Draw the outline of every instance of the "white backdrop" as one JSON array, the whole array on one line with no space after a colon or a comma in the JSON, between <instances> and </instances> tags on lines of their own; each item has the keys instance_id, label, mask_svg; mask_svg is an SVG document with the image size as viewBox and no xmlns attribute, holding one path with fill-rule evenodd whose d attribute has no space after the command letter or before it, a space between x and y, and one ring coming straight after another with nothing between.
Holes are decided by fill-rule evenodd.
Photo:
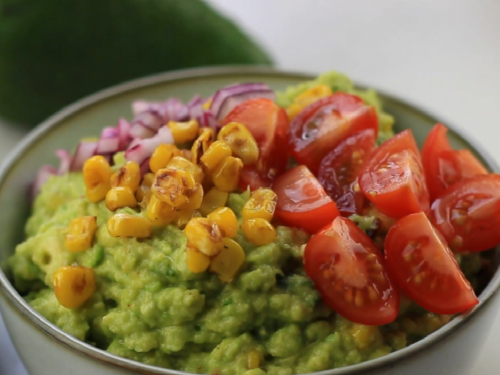
<instances>
[{"instance_id":1,"label":"white backdrop","mask_svg":"<svg viewBox=\"0 0 500 375\"><path fill-rule=\"evenodd\" d=\"M244 28L258 38L273 55L279 68L316 73L332 69L348 73L354 80L379 88L417 104L465 131L482 144L500 163L500 148L496 146L500 136L500 0L411 0L348 1L332 0L208 0L222 11L238 20ZM500 335L500 319L496 321L485 350L471 375L497 375L500 361L497 348ZM0 322L0 375L26 375L6 336L5 329ZM0 158L4 155L20 137L19 133L0 128Z\"/></svg>"}]
</instances>

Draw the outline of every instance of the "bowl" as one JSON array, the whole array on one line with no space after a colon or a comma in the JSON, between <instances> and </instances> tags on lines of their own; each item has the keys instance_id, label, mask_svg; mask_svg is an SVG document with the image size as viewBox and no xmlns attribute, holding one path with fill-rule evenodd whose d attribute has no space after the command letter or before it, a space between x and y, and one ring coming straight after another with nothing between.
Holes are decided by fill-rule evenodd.
<instances>
[{"instance_id":1,"label":"bowl","mask_svg":"<svg viewBox=\"0 0 500 375\"><path fill-rule=\"evenodd\" d=\"M28 135L6 159L0 169L0 205L2 212L0 219L0 265L4 262L22 240L24 224L30 210L27 191L39 167L46 163L56 164L54 149L72 147L83 137L100 133L100 129L107 124L114 124L120 116L130 115L130 103L135 99L160 100L170 96L177 96L186 101L196 93L206 96L223 86L234 82L253 81L264 81L276 90L313 77L309 75L276 71L268 68L225 67L188 70L162 74L137 80L105 90L69 106L46 121ZM11 337L30 375L70 374L74 375L155 374L187 374L183 372L150 366L112 355L76 339L62 331L32 309L15 290L4 273L0 270L0 309ZM347 367L315 373L323 375L352 375L356 374L387 375L453 374L464 375L469 373L493 322L500 303L498 289L500 284L499 251L494 249L488 254L493 261L495 271L490 282L479 296L480 303L469 312L458 316L442 328L413 345L378 359ZM432 127L438 120L422 111L393 97L380 93L386 110L396 118L396 130L411 128L420 145ZM450 127L449 137L453 146L470 149L491 171L496 172L500 170L479 146L475 145L456 130Z\"/></svg>"}]
</instances>

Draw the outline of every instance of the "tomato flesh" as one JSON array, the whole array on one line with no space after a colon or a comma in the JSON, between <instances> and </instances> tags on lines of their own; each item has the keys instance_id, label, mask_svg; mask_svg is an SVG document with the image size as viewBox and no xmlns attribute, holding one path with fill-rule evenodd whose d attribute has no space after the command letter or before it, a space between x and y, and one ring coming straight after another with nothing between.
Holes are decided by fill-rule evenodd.
<instances>
[{"instance_id":1,"label":"tomato flesh","mask_svg":"<svg viewBox=\"0 0 500 375\"><path fill-rule=\"evenodd\" d=\"M385 241L385 258L390 274L405 293L413 300L421 306L430 311L439 314L453 314L462 312L474 306L479 302L470 284L463 274L445 240L432 225L423 212L408 215L397 221L389 231Z\"/></svg>"},{"instance_id":2,"label":"tomato flesh","mask_svg":"<svg viewBox=\"0 0 500 375\"><path fill-rule=\"evenodd\" d=\"M483 251L500 244L500 175L494 174L489 174L468 179L455 183L444 192L441 197L434 201L431 208L431 220L447 240L453 250L461 252L474 252Z\"/></svg>"},{"instance_id":3,"label":"tomato flesh","mask_svg":"<svg viewBox=\"0 0 500 375\"><path fill-rule=\"evenodd\" d=\"M422 211L429 212L429 195L426 184L419 152L411 130L405 130L385 142L375 150L360 172L359 181L360 188L364 195L383 213L394 218L400 218L409 214Z\"/></svg>"},{"instance_id":4,"label":"tomato flesh","mask_svg":"<svg viewBox=\"0 0 500 375\"><path fill-rule=\"evenodd\" d=\"M304 264L307 275L313 280L318 290L327 304L344 317L356 323L371 325L377 325L388 324L396 319L399 308L399 294L396 287L387 274L384 260L382 255L368 236L349 219L338 216L335 220L313 237L306 246L304 254Z\"/></svg>"},{"instance_id":5,"label":"tomato flesh","mask_svg":"<svg viewBox=\"0 0 500 375\"><path fill-rule=\"evenodd\" d=\"M340 212L344 216L349 216L360 211L363 207L364 197L357 186L359 172L362 166L374 149L375 145L375 133L371 128L354 134L342 142L329 153L325 156L320 165L318 172L318 179L324 188L326 192L335 202Z\"/></svg>"},{"instance_id":6,"label":"tomato flesh","mask_svg":"<svg viewBox=\"0 0 500 375\"><path fill-rule=\"evenodd\" d=\"M374 108L366 105L359 97L339 92L319 100L309 105L296 116L290 125L289 140L293 156L299 163L307 166L313 173L317 172L320 163L324 156L349 136L361 130L372 129L377 136L378 129L378 118Z\"/></svg>"},{"instance_id":7,"label":"tomato flesh","mask_svg":"<svg viewBox=\"0 0 500 375\"><path fill-rule=\"evenodd\" d=\"M304 166L299 166L291 169L276 179L273 185L273 189L276 193L278 197L275 214L276 218L282 221L289 226L301 228L309 233L314 234L320 229L339 215L339 213L336 205L326 193L321 185L314 175Z\"/></svg>"}]
</instances>

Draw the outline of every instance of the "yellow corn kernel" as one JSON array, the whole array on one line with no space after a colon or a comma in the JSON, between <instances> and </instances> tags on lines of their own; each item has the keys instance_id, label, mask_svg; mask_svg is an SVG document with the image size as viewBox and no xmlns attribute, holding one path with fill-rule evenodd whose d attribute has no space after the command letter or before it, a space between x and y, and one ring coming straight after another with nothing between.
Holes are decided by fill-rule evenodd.
<instances>
[{"instance_id":1,"label":"yellow corn kernel","mask_svg":"<svg viewBox=\"0 0 500 375\"><path fill-rule=\"evenodd\" d=\"M219 163L227 157L231 156L232 154L231 148L223 141L214 141L208 148L205 153L201 156L200 160L202 164L206 167L208 171L213 171Z\"/></svg>"},{"instance_id":2,"label":"yellow corn kernel","mask_svg":"<svg viewBox=\"0 0 500 375\"><path fill-rule=\"evenodd\" d=\"M188 202L184 204L179 208L182 210L195 210L199 209L202 203L203 197L203 188L201 184L197 183L196 183L194 188L188 195Z\"/></svg>"},{"instance_id":3,"label":"yellow corn kernel","mask_svg":"<svg viewBox=\"0 0 500 375\"><path fill-rule=\"evenodd\" d=\"M128 237L147 238L151 236L152 232L152 226L151 222L147 218L142 217L123 213L119 213L113 215L108 221L107 226L109 234L113 237Z\"/></svg>"},{"instance_id":4,"label":"yellow corn kernel","mask_svg":"<svg viewBox=\"0 0 500 375\"><path fill-rule=\"evenodd\" d=\"M244 165L251 165L256 163L259 157L259 148L253 136L247 128L243 124L235 122L231 122L220 129L218 135L218 139L226 142L231 149L233 154L241 159Z\"/></svg>"},{"instance_id":5,"label":"yellow corn kernel","mask_svg":"<svg viewBox=\"0 0 500 375\"><path fill-rule=\"evenodd\" d=\"M126 207L130 207L132 208L137 207L138 203L134 194L129 187L121 186L117 186L108 191L106 198L106 204L107 208L111 211L115 211L120 208Z\"/></svg>"},{"instance_id":6,"label":"yellow corn kernel","mask_svg":"<svg viewBox=\"0 0 500 375\"><path fill-rule=\"evenodd\" d=\"M182 170L191 173L197 183L201 183L203 181L204 175L203 171L201 167L193 163L189 160L181 156L173 157L167 165L167 168L172 168Z\"/></svg>"},{"instance_id":7,"label":"yellow corn kernel","mask_svg":"<svg viewBox=\"0 0 500 375\"><path fill-rule=\"evenodd\" d=\"M155 179L155 174L150 172L151 173L146 173L143 178L141 182L141 185L148 186L146 187L151 187Z\"/></svg>"},{"instance_id":8,"label":"yellow corn kernel","mask_svg":"<svg viewBox=\"0 0 500 375\"><path fill-rule=\"evenodd\" d=\"M245 204L242 211L242 216L243 220L246 220L254 218L261 218L268 221L272 220L275 210L277 202L277 196L275 192L270 189L264 188L260 188L254 191L253 191L250 198Z\"/></svg>"},{"instance_id":9,"label":"yellow corn kernel","mask_svg":"<svg viewBox=\"0 0 500 375\"><path fill-rule=\"evenodd\" d=\"M181 156L188 160L191 160L192 158L191 150L189 149L180 149L180 156Z\"/></svg>"},{"instance_id":10,"label":"yellow corn kernel","mask_svg":"<svg viewBox=\"0 0 500 375\"><path fill-rule=\"evenodd\" d=\"M174 157L180 155L180 151L175 145L171 144L160 144L154 151L149 161L150 170L154 173L161 169L166 167L170 160Z\"/></svg>"},{"instance_id":11,"label":"yellow corn kernel","mask_svg":"<svg viewBox=\"0 0 500 375\"><path fill-rule=\"evenodd\" d=\"M140 167L138 163L129 161L117 170L111 177L111 186L114 187L120 186L129 187L134 194L136 192L139 186L141 180L141 176Z\"/></svg>"},{"instance_id":12,"label":"yellow corn kernel","mask_svg":"<svg viewBox=\"0 0 500 375\"><path fill-rule=\"evenodd\" d=\"M193 175L187 171L170 168L166 168L158 171L154 182L151 188L152 193L160 200L174 207L179 207L188 202L188 197L195 188L195 181Z\"/></svg>"},{"instance_id":13,"label":"yellow corn kernel","mask_svg":"<svg viewBox=\"0 0 500 375\"><path fill-rule=\"evenodd\" d=\"M86 195L89 200L94 203L98 202L104 199L107 193L111 189L110 180L112 172L111 168L107 160L102 155L96 155L86 160L83 166L83 176L86 189Z\"/></svg>"},{"instance_id":14,"label":"yellow corn kernel","mask_svg":"<svg viewBox=\"0 0 500 375\"><path fill-rule=\"evenodd\" d=\"M54 274L53 281L54 293L60 304L66 308L73 309L77 308L84 304L94 293L96 289L95 273L93 269L81 266L67 266L59 268Z\"/></svg>"},{"instance_id":15,"label":"yellow corn kernel","mask_svg":"<svg viewBox=\"0 0 500 375\"><path fill-rule=\"evenodd\" d=\"M152 195L147 206L147 216L153 225L160 226L168 225L174 220L176 216L176 212L174 208L170 205L158 199L156 196Z\"/></svg>"},{"instance_id":16,"label":"yellow corn kernel","mask_svg":"<svg viewBox=\"0 0 500 375\"><path fill-rule=\"evenodd\" d=\"M208 269L210 263L210 259L208 256L189 246L186 249L187 254L186 255L186 264L189 271L195 273L201 273Z\"/></svg>"},{"instance_id":17,"label":"yellow corn kernel","mask_svg":"<svg viewBox=\"0 0 500 375\"><path fill-rule=\"evenodd\" d=\"M136 193L136 198L137 202L142 203L144 200L146 204L148 203L151 195L151 186L154 181L155 177L154 173L146 173L143 178L139 187Z\"/></svg>"},{"instance_id":18,"label":"yellow corn kernel","mask_svg":"<svg viewBox=\"0 0 500 375\"><path fill-rule=\"evenodd\" d=\"M175 143L184 143L193 141L197 137L199 128L199 123L193 119L186 122L178 122L172 121L168 122L167 126L168 126L173 136Z\"/></svg>"},{"instance_id":19,"label":"yellow corn kernel","mask_svg":"<svg viewBox=\"0 0 500 375\"><path fill-rule=\"evenodd\" d=\"M192 154L191 161L195 164L199 164L201 158L206 151L214 140L214 131L210 128L204 127L200 129L198 138L195 141L191 149L191 156Z\"/></svg>"},{"instance_id":20,"label":"yellow corn kernel","mask_svg":"<svg viewBox=\"0 0 500 375\"><path fill-rule=\"evenodd\" d=\"M65 246L69 252L79 252L84 251L91 247L93 241L94 235L97 229L97 218L94 216L84 216L73 219L70 223L68 233L65 238Z\"/></svg>"},{"instance_id":21,"label":"yellow corn kernel","mask_svg":"<svg viewBox=\"0 0 500 375\"><path fill-rule=\"evenodd\" d=\"M203 200L199 210L202 215L206 216L212 212L216 209L220 207L225 207L228 197L228 193L220 190L215 187L204 194Z\"/></svg>"},{"instance_id":22,"label":"yellow corn kernel","mask_svg":"<svg viewBox=\"0 0 500 375\"><path fill-rule=\"evenodd\" d=\"M275 228L271 225L269 221L261 218L256 218L254 219L244 220L241 228L246 238L252 243L258 246L266 245L275 241L277 236Z\"/></svg>"},{"instance_id":23,"label":"yellow corn kernel","mask_svg":"<svg viewBox=\"0 0 500 375\"><path fill-rule=\"evenodd\" d=\"M212 260L210 264L210 271L218 274L221 281L228 283L234 278L245 261L245 254L241 246L233 240L228 238L223 238L223 247L219 254L214 258Z\"/></svg>"},{"instance_id":24,"label":"yellow corn kernel","mask_svg":"<svg viewBox=\"0 0 500 375\"><path fill-rule=\"evenodd\" d=\"M307 90L302 93L295 98L293 103L286 109L286 111L290 120L293 120L294 117L306 107L316 101L324 97L332 95L333 93L332 89L326 85L318 85Z\"/></svg>"},{"instance_id":25,"label":"yellow corn kernel","mask_svg":"<svg viewBox=\"0 0 500 375\"><path fill-rule=\"evenodd\" d=\"M194 218L201 217L201 214L196 210L181 210L176 212L175 220L175 224L178 228L183 229L184 229L191 219Z\"/></svg>"},{"instance_id":26,"label":"yellow corn kernel","mask_svg":"<svg viewBox=\"0 0 500 375\"><path fill-rule=\"evenodd\" d=\"M229 156L224 159L214 170L212 176L212 180L214 184L219 190L229 192L236 190L242 169L243 169L243 163L240 159L235 157Z\"/></svg>"},{"instance_id":27,"label":"yellow corn kernel","mask_svg":"<svg viewBox=\"0 0 500 375\"><path fill-rule=\"evenodd\" d=\"M235 214L230 208L226 207L220 207L215 210L208 215L207 218L212 220L216 222L220 229L223 236L231 238L237 234L238 228L238 222Z\"/></svg>"},{"instance_id":28,"label":"yellow corn kernel","mask_svg":"<svg viewBox=\"0 0 500 375\"><path fill-rule=\"evenodd\" d=\"M251 350L248 352L247 359L247 368L250 369L255 369L259 367L262 360L262 356L259 351L255 350Z\"/></svg>"},{"instance_id":29,"label":"yellow corn kernel","mask_svg":"<svg viewBox=\"0 0 500 375\"><path fill-rule=\"evenodd\" d=\"M202 253L211 257L217 255L222 250L223 244L221 231L217 224L212 220L205 218L197 217L191 219L187 224L184 230L189 245L190 245Z\"/></svg>"}]
</instances>

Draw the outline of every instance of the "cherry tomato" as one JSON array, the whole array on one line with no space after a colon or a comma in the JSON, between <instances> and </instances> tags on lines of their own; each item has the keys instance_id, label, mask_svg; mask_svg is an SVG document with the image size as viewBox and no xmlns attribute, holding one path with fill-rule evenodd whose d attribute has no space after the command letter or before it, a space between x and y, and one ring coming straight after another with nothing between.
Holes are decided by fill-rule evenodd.
<instances>
[{"instance_id":1,"label":"cherry tomato","mask_svg":"<svg viewBox=\"0 0 500 375\"><path fill-rule=\"evenodd\" d=\"M278 197L275 216L289 226L301 228L312 234L316 232L339 215L335 202L327 195L319 182L313 174L304 166L298 166L288 171L276 179L273 185L273 189L276 193Z\"/></svg>"},{"instance_id":2,"label":"cherry tomato","mask_svg":"<svg viewBox=\"0 0 500 375\"><path fill-rule=\"evenodd\" d=\"M307 166L313 173L317 172L320 163L324 156L349 136L359 131L367 129L373 129L376 138L378 130L378 121L376 112L373 107L365 105L359 97L339 92L314 102L301 111L294 119L290 125L289 141L292 149L292 154L299 163Z\"/></svg>"},{"instance_id":3,"label":"cherry tomato","mask_svg":"<svg viewBox=\"0 0 500 375\"><path fill-rule=\"evenodd\" d=\"M425 309L438 314L453 314L465 311L479 302L472 288L460 269L453 254L442 236L432 225L424 213L420 212L409 215L397 221L394 226L390 229L385 241L385 258L390 274L406 294Z\"/></svg>"},{"instance_id":4,"label":"cherry tomato","mask_svg":"<svg viewBox=\"0 0 500 375\"><path fill-rule=\"evenodd\" d=\"M335 201L340 212L344 216L349 216L359 211L363 207L364 195L359 191L358 178L359 172L362 166L374 149L375 143L375 133L371 128L354 134L343 141L325 156L320 165L318 173L318 179L324 188L327 194Z\"/></svg>"},{"instance_id":5,"label":"cherry tomato","mask_svg":"<svg viewBox=\"0 0 500 375\"><path fill-rule=\"evenodd\" d=\"M259 188L266 188L271 187L273 182L270 178L260 175L254 166L245 166L242 171L240 177L239 181L238 186L241 191L245 191L249 186L251 191L255 190Z\"/></svg>"},{"instance_id":6,"label":"cherry tomato","mask_svg":"<svg viewBox=\"0 0 500 375\"><path fill-rule=\"evenodd\" d=\"M419 152L411 130L405 130L385 142L377 148L362 168L359 178L359 183L362 193L383 213L394 218L399 218L420 211L429 212L429 198Z\"/></svg>"},{"instance_id":7,"label":"cherry tomato","mask_svg":"<svg viewBox=\"0 0 500 375\"><path fill-rule=\"evenodd\" d=\"M436 124L428 135L422 148L422 160L425 174L430 196L432 201L441 195L448 186L463 179L479 175L483 175L488 173L484 167L470 151L465 149L461 150L453 150L446 136L448 130L443 124Z\"/></svg>"},{"instance_id":8,"label":"cherry tomato","mask_svg":"<svg viewBox=\"0 0 500 375\"><path fill-rule=\"evenodd\" d=\"M486 250L499 244L500 240L500 175L490 174L467 179L453 184L439 198L433 202L431 209L431 220L447 240L453 250L464 252L476 252Z\"/></svg>"},{"instance_id":9,"label":"cherry tomato","mask_svg":"<svg viewBox=\"0 0 500 375\"><path fill-rule=\"evenodd\" d=\"M371 325L377 325L388 324L396 319L399 308L399 295L397 287L388 276L382 254L375 246L369 237L348 218L338 217L308 241L304 254L304 264L307 275L313 280L318 290L327 304L344 317L356 323Z\"/></svg>"}]
</instances>

